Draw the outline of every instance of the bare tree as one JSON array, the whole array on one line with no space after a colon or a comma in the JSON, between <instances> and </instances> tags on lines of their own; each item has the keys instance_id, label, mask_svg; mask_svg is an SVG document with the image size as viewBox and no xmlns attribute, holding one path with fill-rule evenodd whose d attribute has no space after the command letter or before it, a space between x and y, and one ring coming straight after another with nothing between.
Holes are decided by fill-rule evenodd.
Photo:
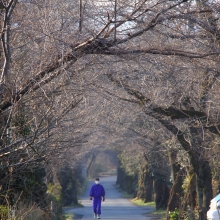
<instances>
[{"instance_id":1,"label":"bare tree","mask_svg":"<svg viewBox=\"0 0 220 220\"><path fill-rule=\"evenodd\" d=\"M92 97L91 91L106 92L105 100L114 95L119 100L127 101L140 108L142 112L163 125L169 132L169 136L174 135L181 145L182 149L187 152L197 177L198 201L200 219L205 219L205 214L212 196L212 178L209 158L210 150L209 143L214 140L214 135L219 135L218 105L219 49L219 2L211 1L199 6L190 1L121 1L114 4L107 2L102 4L98 1L88 1L84 11L84 22L90 25L82 29L79 34L77 9L72 2L54 1L50 0L31 3L27 1L21 2L14 8L11 20L13 27L11 31L11 40L7 42L7 48L11 48L10 59L6 59L8 67L3 69L7 70L10 80L5 82L9 90L4 90L1 98L0 111L6 113L7 122L3 130L4 138L11 118L17 114L13 111L19 103L24 103L24 109L30 113L24 124L32 128L30 134L20 139L16 138L8 144L5 140L0 149L0 155L10 155L14 150L32 149L35 154L46 152L46 148L39 148L40 141L57 143L58 137L69 138L61 132L57 137L52 135L56 128L56 122L69 116L70 110L88 97ZM62 121L61 124L67 129L69 124ZM99 107L99 112L106 109ZM6 45L2 38L2 46ZM25 139L27 144L21 145ZM113 83L108 83L107 78Z\"/></svg>"}]
</instances>

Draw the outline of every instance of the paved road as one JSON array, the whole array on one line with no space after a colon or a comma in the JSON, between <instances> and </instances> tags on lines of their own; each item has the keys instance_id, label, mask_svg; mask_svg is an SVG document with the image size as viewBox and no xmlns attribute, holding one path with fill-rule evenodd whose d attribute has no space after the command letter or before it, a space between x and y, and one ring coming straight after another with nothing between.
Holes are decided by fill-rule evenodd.
<instances>
[{"instance_id":1,"label":"paved road","mask_svg":"<svg viewBox=\"0 0 220 220\"><path fill-rule=\"evenodd\" d=\"M143 215L155 209L152 207L138 207L133 205L128 199L122 198L122 194L115 188L116 177L103 177L101 178L100 179L100 183L104 186L106 193L106 199L102 204L102 212L101 219L109 220L110 219L124 219L145 220L149 220L151 219L146 217ZM89 200L89 190L93 183L94 185L94 181L90 181L87 186L87 188L85 194L79 199L80 203L85 207L79 208L73 208L65 209L65 212L69 213L73 213L77 216L73 218L75 219L81 219L86 220L93 219L92 203L93 202Z\"/></svg>"}]
</instances>

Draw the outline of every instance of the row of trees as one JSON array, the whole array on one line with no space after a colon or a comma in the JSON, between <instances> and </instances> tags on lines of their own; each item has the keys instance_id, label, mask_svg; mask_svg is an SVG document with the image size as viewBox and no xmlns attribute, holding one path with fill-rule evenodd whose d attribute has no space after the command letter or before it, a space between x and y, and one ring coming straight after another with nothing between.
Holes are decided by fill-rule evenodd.
<instances>
[{"instance_id":1,"label":"row of trees","mask_svg":"<svg viewBox=\"0 0 220 220\"><path fill-rule=\"evenodd\" d=\"M59 168L66 166L74 169L80 160L97 146L114 147L127 173L133 175L138 169L144 171L139 176L140 189L146 183L142 174L147 172L149 176L159 176L167 181L172 175L172 189L169 195L168 211L179 208L183 213L188 206L197 212L200 219L206 219L206 212L213 194L213 183L219 181L218 162L219 132L219 49L220 31L219 16L220 6L217 0L177 0L173 1L145 0L95 1L91 0L74 2L66 0L29 1L3 0L0 2L1 18L1 68L0 103L1 120L0 133L1 137L0 144L1 185L3 190L1 203L5 205L23 190L18 190L10 194L20 173L33 175L36 169L43 169L46 174L40 173L46 188L52 173L52 183L60 182L58 176ZM142 198L149 195L140 191L137 194ZM183 184L185 188L184 194L182 188ZM194 199L189 199L192 194Z\"/></svg>"}]
</instances>

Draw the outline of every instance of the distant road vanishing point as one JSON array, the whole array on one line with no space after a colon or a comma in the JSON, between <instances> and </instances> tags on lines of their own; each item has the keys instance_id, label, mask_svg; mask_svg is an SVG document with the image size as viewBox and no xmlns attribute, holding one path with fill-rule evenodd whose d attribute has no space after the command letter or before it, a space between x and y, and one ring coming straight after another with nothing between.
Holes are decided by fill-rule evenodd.
<instances>
[{"instance_id":1,"label":"distant road vanishing point","mask_svg":"<svg viewBox=\"0 0 220 220\"><path fill-rule=\"evenodd\" d=\"M147 213L155 209L156 208L150 207L138 207L131 203L128 199L124 198L122 198L122 194L117 190L115 186L116 178L115 176L111 176L107 177L101 177L100 179L100 183L104 186L106 193L106 199L102 204L102 210L101 219L109 220L116 219L122 219L145 220L149 220L152 219L143 215ZM74 213L75 215L74 220L76 219L89 220L93 219L92 202L89 198L89 192L90 188L94 182L95 181L89 181L87 185L87 188L85 194L79 199L80 203L85 207L73 208L64 209L66 213Z\"/></svg>"}]
</instances>

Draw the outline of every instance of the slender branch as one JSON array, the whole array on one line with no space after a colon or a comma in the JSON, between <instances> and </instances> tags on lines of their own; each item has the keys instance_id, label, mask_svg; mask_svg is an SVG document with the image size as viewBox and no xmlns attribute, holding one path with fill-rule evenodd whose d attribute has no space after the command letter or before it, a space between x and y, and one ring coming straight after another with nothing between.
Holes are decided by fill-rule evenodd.
<instances>
[{"instance_id":1,"label":"slender branch","mask_svg":"<svg viewBox=\"0 0 220 220\"><path fill-rule=\"evenodd\" d=\"M136 19L143 14L151 10L148 8L146 9L141 13L137 16L133 18L132 18L143 6L146 2L148 0L145 0L141 5L132 12L131 13L131 14L127 16L127 18L123 21L121 21L117 22L115 17L115 21L114 21L116 25L105 34L104 37L105 38L109 37L112 32L114 32L114 30L121 26L125 23L130 20L134 20ZM152 8L159 4L158 2L156 5L155 3L155 5L150 8Z\"/></svg>"},{"instance_id":2,"label":"slender branch","mask_svg":"<svg viewBox=\"0 0 220 220\"><path fill-rule=\"evenodd\" d=\"M1 39L3 51L4 57L4 62L1 75L0 82L1 83L3 83L5 77L8 73L10 62L10 55L11 57L10 50L10 22L11 16L17 2L17 0L10 0L10 1L7 6L5 6L3 5L5 10L4 17L4 19L2 27Z\"/></svg>"},{"instance_id":3,"label":"slender branch","mask_svg":"<svg viewBox=\"0 0 220 220\"><path fill-rule=\"evenodd\" d=\"M115 94L108 91L105 91L106 93L110 95L119 99L120 100L132 103L134 103L138 104L140 102L138 100L134 99L130 99L126 98L116 95Z\"/></svg>"},{"instance_id":4,"label":"slender branch","mask_svg":"<svg viewBox=\"0 0 220 220\"><path fill-rule=\"evenodd\" d=\"M180 5L186 1L184 0L176 4L170 6L157 13L155 17L151 19L151 20L147 26L147 27L141 30L129 35L130 36L126 38L118 41L116 42L119 44L127 42L129 40L139 36L151 29L155 27L158 23L161 23L164 19L165 18L159 19L159 18L161 15L170 10Z\"/></svg>"},{"instance_id":5,"label":"slender branch","mask_svg":"<svg viewBox=\"0 0 220 220\"><path fill-rule=\"evenodd\" d=\"M151 100L145 96L137 90L128 84L120 80L113 76L113 74L107 74L107 77L114 83L119 87L124 89L127 93L133 96L138 100L139 100L139 104L142 106L146 106L147 104L147 108L149 108L148 114L154 117L156 116L154 115L160 115L161 117L166 116L171 117L171 119L179 119L195 117L200 118L204 121L208 120L207 119L207 115L203 112L192 110L180 110L173 106L166 108L161 107L154 104L152 104Z\"/></svg>"},{"instance_id":6,"label":"slender branch","mask_svg":"<svg viewBox=\"0 0 220 220\"><path fill-rule=\"evenodd\" d=\"M68 53L64 56L61 56L55 61L50 64L42 70L34 75L32 79L27 81L10 100L3 100L0 104L0 111L3 111L13 104L13 103L18 101L28 92L33 89L37 90L39 88L39 84L43 85L49 82L63 72L58 70L64 65L70 62L75 63L78 59L86 54L101 54L110 55L131 54L144 53L166 55L175 55L192 58L202 58L213 55L219 55L219 53L212 52L205 54L195 53L188 51L166 49L160 50L162 49L153 48L142 50L135 50L125 51L127 50L110 49L113 47L126 42L130 40L135 37L139 36L150 29L158 24L168 18L160 17L164 13L181 4L186 1L184 0L176 4L170 6L166 8L157 14L144 29L138 31L126 38L118 40L115 43L113 39L100 38L100 37L111 23L110 19L105 26L98 32L96 36L84 42L71 47L73 51ZM180 15L175 15L177 18ZM2 45L6 47L6 44ZM54 71L58 71L55 74Z\"/></svg>"},{"instance_id":7,"label":"slender branch","mask_svg":"<svg viewBox=\"0 0 220 220\"><path fill-rule=\"evenodd\" d=\"M82 0L79 0L79 32L81 33L82 32L82 28L83 16L83 11L82 13L83 9L82 4Z\"/></svg>"},{"instance_id":8,"label":"slender branch","mask_svg":"<svg viewBox=\"0 0 220 220\"><path fill-rule=\"evenodd\" d=\"M186 152L188 152L192 159L193 158L195 157L192 157L193 151L191 151L191 144L186 140L184 136L184 132L183 132L180 130L174 125L170 123L171 122L167 120L163 120L158 118L158 121L173 134L174 134Z\"/></svg>"},{"instance_id":9,"label":"slender branch","mask_svg":"<svg viewBox=\"0 0 220 220\"><path fill-rule=\"evenodd\" d=\"M0 9L5 9L6 7L3 2L0 2Z\"/></svg>"},{"instance_id":10,"label":"slender branch","mask_svg":"<svg viewBox=\"0 0 220 220\"><path fill-rule=\"evenodd\" d=\"M204 58L210 56L219 55L220 53L220 52L216 52L204 53L196 53L189 51L180 50L174 49L165 49L167 48L161 49L154 48L150 49L134 50L125 50L115 49L103 51L103 54L110 55L122 55L131 54L129 55L136 54L145 54L143 53L152 54L156 54L172 56L181 56L191 58Z\"/></svg>"},{"instance_id":11,"label":"slender branch","mask_svg":"<svg viewBox=\"0 0 220 220\"><path fill-rule=\"evenodd\" d=\"M25 149L29 146L31 146L36 138L36 134L37 132L38 136L44 133L48 128L49 127L53 127L55 123L63 118L70 110L74 108L81 102L83 98L82 98L78 100L69 104L67 107L65 107L59 115L59 116L55 118L45 127L39 130L39 129L33 134L29 136L22 138L21 138L10 144L6 146L1 148L0 151L0 158L14 152L15 151ZM25 142L29 142L24 146L20 146L19 143L20 144L25 141ZM18 145L18 147L13 147L16 146ZM13 152L12 150L13 148Z\"/></svg>"}]
</instances>

